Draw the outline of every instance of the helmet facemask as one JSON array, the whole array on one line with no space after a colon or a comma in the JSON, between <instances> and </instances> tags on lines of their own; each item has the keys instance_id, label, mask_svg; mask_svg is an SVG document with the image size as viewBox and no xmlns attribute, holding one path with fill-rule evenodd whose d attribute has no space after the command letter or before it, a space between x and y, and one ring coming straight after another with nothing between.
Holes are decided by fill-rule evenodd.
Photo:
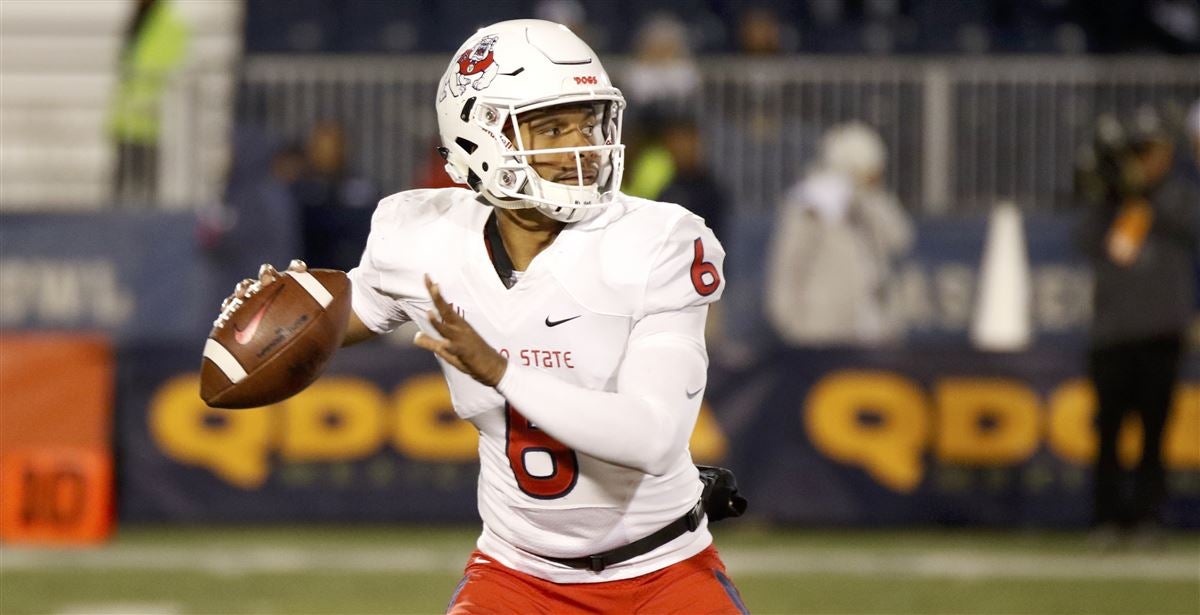
<instances>
[{"instance_id":1,"label":"helmet facemask","mask_svg":"<svg viewBox=\"0 0 1200 615\"><path fill-rule=\"evenodd\" d=\"M624 147L621 143L621 124L624 101L618 96L582 96L574 100L561 98L528 102L521 105L480 99L470 114L475 122L497 141L501 163L481 189L493 204L505 208L535 208L548 217L565 222L575 222L590 216L612 200L619 189L624 165ZM538 112L551 109L574 106L590 108L581 125L565 127L580 130L588 144L562 147L534 147L526 140L538 141L539 122L546 121ZM562 164L551 177L543 177L534 165L545 167L547 155L561 157ZM522 124L528 122L529 137L522 136Z\"/></svg>"}]
</instances>

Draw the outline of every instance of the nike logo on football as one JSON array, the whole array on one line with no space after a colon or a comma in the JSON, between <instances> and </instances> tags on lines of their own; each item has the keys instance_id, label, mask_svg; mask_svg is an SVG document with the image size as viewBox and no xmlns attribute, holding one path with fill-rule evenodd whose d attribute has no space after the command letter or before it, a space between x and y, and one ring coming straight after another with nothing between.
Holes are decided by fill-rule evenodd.
<instances>
[{"instance_id":1,"label":"nike logo on football","mask_svg":"<svg viewBox=\"0 0 1200 615\"><path fill-rule=\"evenodd\" d=\"M253 337L265 313L278 295L280 291L278 289L273 296L268 299L247 324L244 329L234 325L234 337L236 342L242 345L247 344Z\"/></svg>"},{"instance_id":2,"label":"nike logo on football","mask_svg":"<svg viewBox=\"0 0 1200 615\"><path fill-rule=\"evenodd\" d=\"M686 394L688 399L692 399L696 397L702 390L703 392L704 387L702 387L693 392L689 391L685 391Z\"/></svg>"},{"instance_id":3,"label":"nike logo on football","mask_svg":"<svg viewBox=\"0 0 1200 615\"><path fill-rule=\"evenodd\" d=\"M240 329L235 325L235 332L234 336L237 343L244 345L248 343L253 337L267 309L268 305L263 305L250 321L244 329Z\"/></svg>"},{"instance_id":4,"label":"nike logo on football","mask_svg":"<svg viewBox=\"0 0 1200 615\"><path fill-rule=\"evenodd\" d=\"M548 315L545 320L545 325L548 327L554 327L559 325L581 317L583 315L578 315L560 320L552 321Z\"/></svg>"}]
</instances>

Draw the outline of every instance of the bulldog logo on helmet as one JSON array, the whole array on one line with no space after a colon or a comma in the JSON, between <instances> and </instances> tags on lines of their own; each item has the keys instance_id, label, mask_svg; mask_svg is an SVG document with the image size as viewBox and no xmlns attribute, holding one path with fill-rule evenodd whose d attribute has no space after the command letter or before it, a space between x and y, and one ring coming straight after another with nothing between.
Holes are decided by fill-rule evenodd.
<instances>
[{"instance_id":1,"label":"bulldog logo on helmet","mask_svg":"<svg viewBox=\"0 0 1200 615\"><path fill-rule=\"evenodd\" d=\"M477 91L484 89L491 85L499 70L499 66L494 60L494 47L498 39L498 35L489 35L481 39L477 44L463 52L455 61L457 65L457 71L447 76L438 100L444 99L447 91L455 97L461 96L466 90L468 86Z\"/></svg>"}]
</instances>

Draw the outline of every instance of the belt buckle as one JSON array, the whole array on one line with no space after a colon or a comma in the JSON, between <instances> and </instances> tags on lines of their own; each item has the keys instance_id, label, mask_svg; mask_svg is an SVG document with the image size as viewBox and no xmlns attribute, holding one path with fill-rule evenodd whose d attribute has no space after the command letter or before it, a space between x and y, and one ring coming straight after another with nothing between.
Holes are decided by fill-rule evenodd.
<instances>
[{"instance_id":1,"label":"belt buckle","mask_svg":"<svg viewBox=\"0 0 1200 615\"><path fill-rule=\"evenodd\" d=\"M703 499L700 499L695 505L685 516L687 525L688 531L692 532L699 528L700 522L704 515Z\"/></svg>"}]
</instances>

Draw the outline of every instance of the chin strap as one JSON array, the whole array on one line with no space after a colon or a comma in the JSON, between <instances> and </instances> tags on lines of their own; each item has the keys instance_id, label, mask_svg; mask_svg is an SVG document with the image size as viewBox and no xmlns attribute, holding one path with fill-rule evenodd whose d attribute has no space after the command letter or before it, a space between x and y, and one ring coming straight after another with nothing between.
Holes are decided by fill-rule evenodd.
<instances>
[{"instance_id":1,"label":"chin strap","mask_svg":"<svg viewBox=\"0 0 1200 615\"><path fill-rule=\"evenodd\" d=\"M449 163L444 165L444 170L452 181L458 184L467 184L467 180L466 176L459 172L455 166Z\"/></svg>"}]
</instances>

